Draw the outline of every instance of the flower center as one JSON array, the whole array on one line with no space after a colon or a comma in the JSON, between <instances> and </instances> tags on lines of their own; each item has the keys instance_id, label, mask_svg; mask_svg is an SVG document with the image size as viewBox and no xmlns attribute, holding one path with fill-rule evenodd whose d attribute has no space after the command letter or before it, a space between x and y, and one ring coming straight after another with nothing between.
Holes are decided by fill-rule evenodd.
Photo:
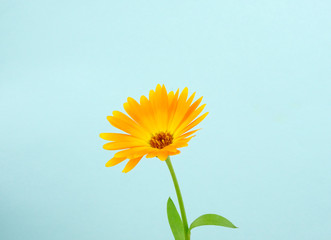
<instances>
[{"instance_id":1,"label":"flower center","mask_svg":"<svg viewBox=\"0 0 331 240\"><path fill-rule=\"evenodd\" d=\"M169 145L173 142L173 137L170 133L164 132L160 132L154 135L153 135L149 143L154 148L161 149Z\"/></svg>"}]
</instances>

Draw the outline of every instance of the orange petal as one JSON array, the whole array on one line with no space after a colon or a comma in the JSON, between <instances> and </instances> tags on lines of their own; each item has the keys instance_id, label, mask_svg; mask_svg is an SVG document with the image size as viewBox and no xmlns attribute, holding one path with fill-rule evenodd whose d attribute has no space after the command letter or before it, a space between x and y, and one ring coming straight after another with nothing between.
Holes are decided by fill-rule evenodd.
<instances>
[{"instance_id":1,"label":"orange petal","mask_svg":"<svg viewBox=\"0 0 331 240\"><path fill-rule=\"evenodd\" d=\"M160 160L165 161L169 155L169 152L165 150L162 149L157 152L157 156Z\"/></svg>"},{"instance_id":2,"label":"orange petal","mask_svg":"<svg viewBox=\"0 0 331 240\"><path fill-rule=\"evenodd\" d=\"M178 136L177 135L176 133L180 132L190 124L194 119L198 117L198 116L203 110L206 105L207 104L204 104L202 105L192 112L191 113L191 114L184 119L183 119L182 123L178 125L174 132L174 135Z\"/></svg>"},{"instance_id":3,"label":"orange petal","mask_svg":"<svg viewBox=\"0 0 331 240\"><path fill-rule=\"evenodd\" d=\"M172 98L171 94L169 97L168 95L169 100L168 115L167 128L168 130L174 117L178 102L179 89L178 88L174 96Z\"/></svg>"},{"instance_id":4,"label":"orange petal","mask_svg":"<svg viewBox=\"0 0 331 240\"><path fill-rule=\"evenodd\" d=\"M169 145L163 148L163 150L165 150L171 152L176 152L177 150L177 148L172 144L170 145Z\"/></svg>"},{"instance_id":5,"label":"orange petal","mask_svg":"<svg viewBox=\"0 0 331 240\"><path fill-rule=\"evenodd\" d=\"M200 97L199 99L195 101L192 105L187 108L185 112L183 112L183 116L181 121L176 128L177 129L184 125L186 125L188 124L198 116L201 112L205 106L207 104L201 105L204 107L198 107L200 104L203 98L204 97Z\"/></svg>"},{"instance_id":6,"label":"orange petal","mask_svg":"<svg viewBox=\"0 0 331 240\"><path fill-rule=\"evenodd\" d=\"M173 91L170 91L168 94L168 100L169 104L172 103L173 100L175 95Z\"/></svg>"},{"instance_id":7,"label":"orange petal","mask_svg":"<svg viewBox=\"0 0 331 240\"><path fill-rule=\"evenodd\" d=\"M186 106L186 101L188 94L188 89L189 88L185 87L179 97L174 114L173 118L172 118L170 123L169 126L169 131L172 132L176 129L176 127L181 120L183 116L183 112Z\"/></svg>"},{"instance_id":8,"label":"orange petal","mask_svg":"<svg viewBox=\"0 0 331 240\"><path fill-rule=\"evenodd\" d=\"M140 103L142 111L139 112L139 115L143 115L143 117L145 120L146 125L148 125L150 130L154 133L157 131L157 123L155 113L153 109L152 103L144 96L143 95L140 99Z\"/></svg>"},{"instance_id":9,"label":"orange petal","mask_svg":"<svg viewBox=\"0 0 331 240\"><path fill-rule=\"evenodd\" d=\"M208 114L208 112L205 113L198 118L192 122L182 130L178 132L177 131L174 135L175 139L177 136L182 134L188 131L194 127L202 121Z\"/></svg>"},{"instance_id":10,"label":"orange petal","mask_svg":"<svg viewBox=\"0 0 331 240\"><path fill-rule=\"evenodd\" d=\"M180 148L188 146L188 143L195 135L192 136L184 139L178 140L176 140L173 144L176 148Z\"/></svg>"},{"instance_id":11,"label":"orange petal","mask_svg":"<svg viewBox=\"0 0 331 240\"><path fill-rule=\"evenodd\" d=\"M129 97L127 100L127 102L123 105L125 110L132 118L134 120L147 131L150 133L153 132L153 129L150 123L149 119L152 117L149 109L147 105L147 107L139 105L139 103L135 100L134 99Z\"/></svg>"},{"instance_id":12,"label":"orange petal","mask_svg":"<svg viewBox=\"0 0 331 240\"><path fill-rule=\"evenodd\" d=\"M166 131L167 123L168 115L167 117L168 111L168 95L164 86L163 84L162 88L160 84L158 84L155 90L155 94L150 95L150 101L153 108L153 111L155 115L156 124L158 132L159 131Z\"/></svg>"},{"instance_id":13,"label":"orange petal","mask_svg":"<svg viewBox=\"0 0 331 240\"><path fill-rule=\"evenodd\" d=\"M135 126L132 125L125 122L120 119L113 116L108 116L107 119L110 123L110 124L119 129L134 136L138 138L141 138L146 137L146 134L140 129Z\"/></svg>"},{"instance_id":14,"label":"orange petal","mask_svg":"<svg viewBox=\"0 0 331 240\"><path fill-rule=\"evenodd\" d=\"M146 158L153 158L157 156L157 154L158 150L154 150L150 152L146 155Z\"/></svg>"},{"instance_id":15,"label":"orange petal","mask_svg":"<svg viewBox=\"0 0 331 240\"><path fill-rule=\"evenodd\" d=\"M194 130L184 133L186 134L183 134L176 139L180 140L183 139L187 137L188 137L194 133L200 130L201 130L201 128L199 129Z\"/></svg>"},{"instance_id":16,"label":"orange petal","mask_svg":"<svg viewBox=\"0 0 331 240\"><path fill-rule=\"evenodd\" d=\"M161 93L159 97L159 108L161 120L161 131L166 131L167 129L168 111L168 96L167 91L164 85L162 85Z\"/></svg>"},{"instance_id":17,"label":"orange petal","mask_svg":"<svg viewBox=\"0 0 331 240\"><path fill-rule=\"evenodd\" d=\"M129 161L126 165L122 172L126 173L130 171L138 164L142 157L143 156L136 158L129 160Z\"/></svg>"},{"instance_id":18,"label":"orange petal","mask_svg":"<svg viewBox=\"0 0 331 240\"><path fill-rule=\"evenodd\" d=\"M119 126L115 126L116 127L128 133L131 133L131 135L137 136L137 137L145 139L145 137L150 135L146 129L145 129L136 122L129 117L125 114L119 111L113 111L113 117L109 117L107 118L113 126L116 124ZM133 131L133 133L129 132L127 131Z\"/></svg>"},{"instance_id":19,"label":"orange petal","mask_svg":"<svg viewBox=\"0 0 331 240\"><path fill-rule=\"evenodd\" d=\"M171 156L179 154L181 152L178 150L175 152L169 152L169 156L170 154Z\"/></svg>"},{"instance_id":20,"label":"orange petal","mask_svg":"<svg viewBox=\"0 0 331 240\"><path fill-rule=\"evenodd\" d=\"M136 148L132 148L124 150L118 152L113 156L118 157L135 158L146 154L151 151L151 147L134 147Z\"/></svg>"},{"instance_id":21,"label":"orange petal","mask_svg":"<svg viewBox=\"0 0 331 240\"><path fill-rule=\"evenodd\" d=\"M105 165L107 167L111 167L116 165L120 163L126 159L125 157L119 158L114 157L108 161Z\"/></svg>"},{"instance_id":22,"label":"orange petal","mask_svg":"<svg viewBox=\"0 0 331 240\"><path fill-rule=\"evenodd\" d=\"M179 142L175 144L176 148L188 147L186 146L188 146L188 142Z\"/></svg>"}]
</instances>

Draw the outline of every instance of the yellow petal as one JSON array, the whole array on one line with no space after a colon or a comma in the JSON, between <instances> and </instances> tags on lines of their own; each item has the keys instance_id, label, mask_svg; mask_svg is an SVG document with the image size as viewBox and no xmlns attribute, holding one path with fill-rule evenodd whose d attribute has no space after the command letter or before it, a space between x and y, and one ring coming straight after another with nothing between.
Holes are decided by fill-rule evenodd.
<instances>
[{"instance_id":1,"label":"yellow petal","mask_svg":"<svg viewBox=\"0 0 331 240\"><path fill-rule=\"evenodd\" d=\"M138 142L110 142L103 145L103 148L107 150L117 150L131 148L135 147L139 147L148 146L147 144L142 144Z\"/></svg>"},{"instance_id":2,"label":"yellow petal","mask_svg":"<svg viewBox=\"0 0 331 240\"><path fill-rule=\"evenodd\" d=\"M101 133L100 136L102 139L110 141L115 141L124 142L135 141L143 142L142 140L138 138L131 135L124 134L118 133Z\"/></svg>"}]
</instances>

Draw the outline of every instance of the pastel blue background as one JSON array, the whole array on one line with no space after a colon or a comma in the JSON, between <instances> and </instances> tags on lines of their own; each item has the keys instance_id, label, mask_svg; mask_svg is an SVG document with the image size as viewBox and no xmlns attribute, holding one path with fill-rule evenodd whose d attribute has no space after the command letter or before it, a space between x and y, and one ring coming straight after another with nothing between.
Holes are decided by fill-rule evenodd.
<instances>
[{"instance_id":1,"label":"pastel blue background","mask_svg":"<svg viewBox=\"0 0 331 240\"><path fill-rule=\"evenodd\" d=\"M330 112L331 1L325 1L133 1L55 1L2 1L0 7L0 100L1 108L0 131L0 240L107 239L121 240L140 239L173 239L166 218L166 202L168 197L176 198L172 182L165 163L155 159L145 159L129 174L121 174L124 164L111 168L103 167L115 152L103 150L99 133L116 131L105 119L114 110L123 110L122 105L128 96L139 98L160 83L164 83L169 90L186 87L203 97L210 115L201 123L202 130L181 153L172 160L179 179L190 222L203 213L218 213L232 220L239 228L203 227L192 230L192 240L277 240L281 239L328 240L331 235L331 183Z\"/></svg>"}]
</instances>

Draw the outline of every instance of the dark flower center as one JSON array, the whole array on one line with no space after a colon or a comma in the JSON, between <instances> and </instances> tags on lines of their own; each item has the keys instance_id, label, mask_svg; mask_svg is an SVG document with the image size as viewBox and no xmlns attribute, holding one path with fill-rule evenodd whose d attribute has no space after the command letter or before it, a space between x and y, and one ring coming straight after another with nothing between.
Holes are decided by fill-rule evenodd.
<instances>
[{"instance_id":1,"label":"dark flower center","mask_svg":"<svg viewBox=\"0 0 331 240\"><path fill-rule=\"evenodd\" d=\"M153 135L149 143L154 148L161 149L169 145L173 142L173 137L170 133L164 132L160 132L154 135Z\"/></svg>"}]
</instances>

